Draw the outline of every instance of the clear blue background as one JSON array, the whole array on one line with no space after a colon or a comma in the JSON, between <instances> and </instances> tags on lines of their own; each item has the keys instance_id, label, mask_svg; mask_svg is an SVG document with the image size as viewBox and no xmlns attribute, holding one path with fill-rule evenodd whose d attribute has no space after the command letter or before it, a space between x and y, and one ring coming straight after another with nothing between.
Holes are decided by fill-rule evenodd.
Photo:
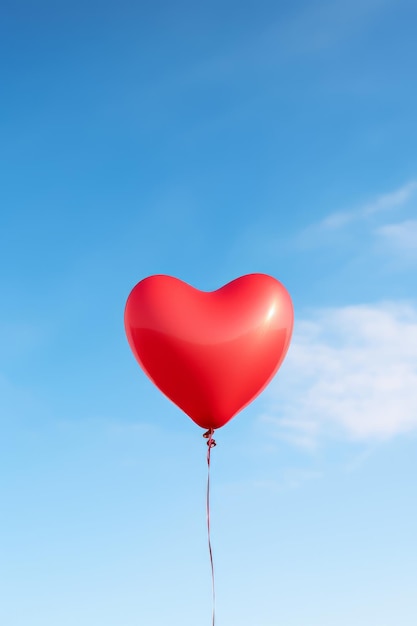
<instances>
[{"instance_id":1,"label":"clear blue background","mask_svg":"<svg viewBox=\"0 0 417 626\"><path fill-rule=\"evenodd\" d=\"M209 291L244 273L265 272L283 281L293 297L296 319L293 348L272 386L219 433L213 454L212 501L213 545L216 569L218 626L414 626L417 619L416 473L417 469L417 159L416 4L411 0L195 2L3 1L0 16L0 286L0 622L6 626L193 626L211 623L211 589L205 522L205 446L199 429L151 385L134 361L124 336L123 308L131 287L148 274L167 273Z\"/></svg>"}]
</instances>

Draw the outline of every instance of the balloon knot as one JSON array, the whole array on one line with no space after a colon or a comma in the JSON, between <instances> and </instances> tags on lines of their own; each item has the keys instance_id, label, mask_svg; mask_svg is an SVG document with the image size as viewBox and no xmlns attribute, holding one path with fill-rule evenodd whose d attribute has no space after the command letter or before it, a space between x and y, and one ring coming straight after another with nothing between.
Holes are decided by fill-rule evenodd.
<instances>
[{"instance_id":1,"label":"balloon knot","mask_svg":"<svg viewBox=\"0 0 417 626\"><path fill-rule=\"evenodd\" d=\"M213 439L214 429L212 428L206 431L203 435L204 438L208 439L207 444L208 447L211 448L215 447L217 445L215 440Z\"/></svg>"}]
</instances>

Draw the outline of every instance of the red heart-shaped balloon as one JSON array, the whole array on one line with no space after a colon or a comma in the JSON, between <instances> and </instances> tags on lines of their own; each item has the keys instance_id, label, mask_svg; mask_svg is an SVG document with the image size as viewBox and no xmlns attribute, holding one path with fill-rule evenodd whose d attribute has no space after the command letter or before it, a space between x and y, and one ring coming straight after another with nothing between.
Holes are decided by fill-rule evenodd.
<instances>
[{"instance_id":1,"label":"red heart-shaped balloon","mask_svg":"<svg viewBox=\"0 0 417 626\"><path fill-rule=\"evenodd\" d=\"M156 386L202 428L215 429L225 424L260 393L272 378L283 361L290 342L293 324L293 309L289 293L278 280L263 274L251 274L239 278L212 292L200 291L173 277L158 275L146 278L137 284L128 297L125 312L125 329L130 346L139 364Z\"/></svg>"}]
</instances>

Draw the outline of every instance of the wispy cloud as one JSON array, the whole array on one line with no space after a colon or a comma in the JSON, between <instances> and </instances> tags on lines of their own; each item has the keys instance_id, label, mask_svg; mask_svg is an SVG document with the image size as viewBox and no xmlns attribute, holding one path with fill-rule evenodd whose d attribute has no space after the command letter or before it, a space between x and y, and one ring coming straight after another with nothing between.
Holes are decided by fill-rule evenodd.
<instances>
[{"instance_id":1,"label":"wispy cloud","mask_svg":"<svg viewBox=\"0 0 417 626\"><path fill-rule=\"evenodd\" d=\"M417 220L410 219L397 223L391 224L387 224L376 229L375 233L379 236L382 242L393 251L404 257L411 258L417 258Z\"/></svg>"},{"instance_id":2,"label":"wispy cloud","mask_svg":"<svg viewBox=\"0 0 417 626\"><path fill-rule=\"evenodd\" d=\"M369 202L349 211L337 212L331 214L327 216L320 222L319 227L326 229L336 229L341 228L349 224L366 218L404 206L414 195L417 190L417 180L411 180L399 188L391 192L385 193L378 196Z\"/></svg>"},{"instance_id":3,"label":"wispy cloud","mask_svg":"<svg viewBox=\"0 0 417 626\"><path fill-rule=\"evenodd\" d=\"M241 89L237 101L232 97L230 107L224 105L220 114L215 106L203 127L205 131L235 122L237 117L245 119L253 107L258 108L265 97L259 89L259 81L262 76L267 78L266 86L275 85L277 79L271 80L271 72L275 73L281 67L286 70L294 60L297 64L300 58L313 59L318 55L347 46L362 32L365 38L368 26L394 4L393 0L322 0L302 7L290 6L289 10L271 12L269 25L264 29L252 28L242 35L230 33L225 45L217 47L215 54L204 58L188 55L183 66L169 73L153 74L148 84L140 87L132 97L128 99L126 114L131 115L135 121L135 126L146 120L146 128L150 129L149 122L161 125L161 118L171 122L172 107L160 106L168 96L171 103L176 94L188 93L191 88L193 97L202 90L212 90L214 85L222 85L224 89L241 81L246 87L256 80L256 89L250 88L243 99ZM147 114L137 117L139 99L141 108L145 107ZM199 124L190 133L196 136L201 132Z\"/></svg>"},{"instance_id":4,"label":"wispy cloud","mask_svg":"<svg viewBox=\"0 0 417 626\"><path fill-rule=\"evenodd\" d=\"M355 0L348 2L344 0L334 1L325 0L321 2L306 4L301 10L299 9L275 27L276 42L281 45L284 51L294 54L313 54L331 48L339 47L363 29L392 4L392 0L367 0L363 1Z\"/></svg>"},{"instance_id":5,"label":"wispy cloud","mask_svg":"<svg viewBox=\"0 0 417 626\"><path fill-rule=\"evenodd\" d=\"M391 251L394 251L395 243L403 235L399 233L398 225L387 223L395 215L404 220L409 217L417 198L417 179L412 179L396 189L375 196L369 200L350 209L330 213L319 221L312 223L297 233L294 239L294 243L303 249L315 248L322 245L335 245L350 243L356 246L365 244L367 250L373 249L376 236L380 244L383 240L391 244ZM413 220L408 219L404 224L409 225ZM411 241L407 237L407 242Z\"/></svg>"},{"instance_id":6,"label":"wispy cloud","mask_svg":"<svg viewBox=\"0 0 417 626\"><path fill-rule=\"evenodd\" d=\"M244 496L250 490L264 492L277 493L300 488L306 483L320 479L323 475L323 471L318 469L302 467L289 466L283 468L273 477L265 478L223 482L219 488L226 497L240 495Z\"/></svg>"},{"instance_id":7,"label":"wispy cloud","mask_svg":"<svg viewBox=\"0 0 417 626\"><path fill-rule=\"evenodd\" d=\"M266 409L261 419L269 425L272 433L300 445L313 446L322 439L333 437L367 441L378 441L417 429L417 309L409 304L386 303L379 305L367 305L318 310L310 318L297 324L294 340L282 372L266 393Z\"/></svg>"}]
</instances>

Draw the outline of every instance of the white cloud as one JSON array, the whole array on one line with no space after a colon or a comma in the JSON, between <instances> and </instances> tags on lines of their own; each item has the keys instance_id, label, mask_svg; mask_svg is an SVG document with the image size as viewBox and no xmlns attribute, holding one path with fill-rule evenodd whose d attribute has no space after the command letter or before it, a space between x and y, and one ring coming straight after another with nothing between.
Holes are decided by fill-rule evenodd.
<instances>
[{"instance_id":1,"label":"white cloud","mask_svg":"<svg viewBox=\"0 0 417 626\"><path fill-rule=\"evenodd\" d=\"M384 243L387 246L392 250L404 256L411 257L417 256L417 220L410 219L396 224L388 224L380 227L375 231L376 233Z\"/></svg>"},{"instance_id":2,"label":"white cloud","mask_svg":"<svg viewBox=\"0 0 417 626\"><path fill-rule=\"evenodd\" d=\"M368 217L398 208L404 206L414 195L417 190L417 180L411 180L399 188L391 192L379 195L369 202L357 208L350 211L340 212L336 212L329 215L320 222L320 227L326 229L336 229L341 228L353 222L359 221Z\"/></svg>"},{"instance_id":3,"label":"white cloud","mask_svg":"<svg viewBox=\"0 0 417 626\"><path fill-rule=\"evenodd\" d=\"M296 323L295 335L283 369L265 393L266 410L261 419L272 427L272 433L301 445L314 446L321 438L334 437L368 441L385 439L417 429L417 309L408 304L387 303L379 305L364 305L318 310L309 319Z\"/></svg>"},{"instance_id":4,"label":"white cloud","mask_svg":"<svg viewBox=\"0 0 417 626\"><path fill-rule=\"evenodd\" d=\"M413 196L417 189L417 180L412 180L392 192L379 195L375 200L367 204L362 207L362 214L366 216L395 208L404 205Z\"/></svg>"}]
</instances>

